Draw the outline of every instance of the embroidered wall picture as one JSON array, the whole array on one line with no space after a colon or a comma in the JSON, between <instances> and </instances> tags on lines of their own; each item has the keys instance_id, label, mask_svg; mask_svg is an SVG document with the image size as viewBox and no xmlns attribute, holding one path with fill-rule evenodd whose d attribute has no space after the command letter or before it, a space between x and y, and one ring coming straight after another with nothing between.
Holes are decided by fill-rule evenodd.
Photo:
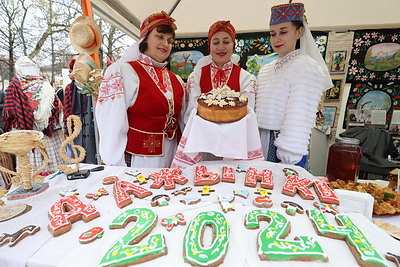
<instances>
[{"instance_id":1,"label":"embroidered wall picture","mask_svg":"<svg viewBox=\"0 0 400 267\"><path fill-rule=\"evenodd\" d=\"M333 87L325 91L325 101L339 101L340 99L340 95L343 84L343 79L332 79Z\"/></svg>"},{"instance_id":2,"label":"embroidered wall picture","mask_svg":"<svg viewBox=\"0 0 400 267\"><path fill-rule=\"evenodd\" d=\"M345 72L345 65L346 61L347 51L343 50L344 51L332 51L331 58L330 72L333 74L340 74Z\"/></svg>"},{"instance_id":3,"label":"embroidered wall picture","mask_svg":"<svg viewBox=\"0 0 400 267\"><path fill-rule=\"evenodd\" d=\"M391 118L393 110L400 110L400 92L399 83L392 82L384 83L379 83L366 82L362 83L353 83L351 86L348 99L346 105L347 109L368 110L386 110L386 124L389 125ZM347 114L344 116L347 117Z\"/></svg>"},{"instance_id":4,"label":"embroidered wall picture","mask_svg":"<svg viewBox=\"0 0 400 267\"><path fill-rule=\"evenodd\" d=\"M346 82L348 83L357 82L373 82L396 81L400 81L400 29L381 29L379 30L367 30L355 31L353 45Z\"/></svg>"}]
</instances>

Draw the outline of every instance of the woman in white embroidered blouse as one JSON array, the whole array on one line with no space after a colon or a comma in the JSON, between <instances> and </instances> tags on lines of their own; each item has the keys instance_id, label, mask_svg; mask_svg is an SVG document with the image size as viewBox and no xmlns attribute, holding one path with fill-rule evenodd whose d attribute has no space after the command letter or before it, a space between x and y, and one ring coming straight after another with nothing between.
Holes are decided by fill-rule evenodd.
<instances>
[{"instance_id":1,"label":"woman in white embroidered blouse","mask_svg":"<svg viewBox=\"0 0 400 267\"><path fill-rule=\"evenodd\" d=\"M256 85L256 80L255 76L238 66L239 57L233 54L235 49L235 45L236 31L230 21L218 21L211 25L208 34L208 42L210 55L203 58L197 63L194 70L190 75L187 82L188 104L184 120L186 124L193 110L197 108L197 100L201 93L205 93L215 88L221 88L226 84L233 90L239 91L248 96L249 103L249 107L254 109Z\"/></svg>"},{"instance_id":2,"label":"woman in white embroidered blouse","mask_svg":"<svg viewBox=\"0 0 400 267\"><path fill-rule=\"evenodd\" d=\"M105 164L124 166L141 167L160 168L169 167L175 153L180 132L178 121L184 106L184 96L183 81L166 68L175 37L176 26L173 18L163 11L150 15L142 24L140 30L140 40L133 44L116 63L112 64L106 71L100 90L95 113L100 136L99 149L100 155Z\"/></svg>"},{"instance_id":3,"label":"woman in white embroidered blouse","mask_svg":"<svg viewBox=\"0 0 400 267\"><path fill-rule=\"evenodd\" d=\"M307 161L308 147L311 131L314 125L318 105L323 91L333 86L324 61L315 43L304 17L304 3L290 3L271 7L270 33L272 47L280 58L264 66L258 74L258 90L256 96L256 111L262 145L264 154L268 161L279 162L286 164L294 164L305 167ZM296 49L297 42L300 41L300 49Z\"/></svg>"}]
</instances>

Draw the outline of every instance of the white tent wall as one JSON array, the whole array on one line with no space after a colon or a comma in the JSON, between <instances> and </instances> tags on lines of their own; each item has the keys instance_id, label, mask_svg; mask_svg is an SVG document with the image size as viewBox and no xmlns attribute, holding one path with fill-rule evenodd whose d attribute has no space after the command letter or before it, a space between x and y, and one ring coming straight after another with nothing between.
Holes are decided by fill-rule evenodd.
<instances>
[{"instance_id":1,"label":"white tent wall","mask_svg":"<svg viewBox=\"0 0 400 267\"><path fill-rule=\"evenodd\" d=\"M246 1L238 0L149 0L92 0L92 4L94 13L122 30L133 38L137 39L139 24L150 14L163 10L169 13L172 11L172 17L176 19L177 29L177 37L191 37L206 36L209 26L217 20L231 20L238 33L264 31L268 29L270 10L271 6L289 1L263 0L252 0ZM306 8L306 14L311 30L331 30L342 31L360 29L393 28L400 28L400 0L302 0Z\"/></svg>"}]
</instances>

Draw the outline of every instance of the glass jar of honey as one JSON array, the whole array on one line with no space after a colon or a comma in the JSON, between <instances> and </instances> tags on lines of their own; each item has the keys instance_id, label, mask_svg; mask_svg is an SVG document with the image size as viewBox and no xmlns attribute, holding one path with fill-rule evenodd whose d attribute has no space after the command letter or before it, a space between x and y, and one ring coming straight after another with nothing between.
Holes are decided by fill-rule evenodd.
<instances>
[{"instance_id":1,"label":"glass jar of honey","mask_svg":"<svg viewBox=\"0 0 400 267\"><path fill-rule=\"evenodd\" d=\"M346 181L351 181L356 182L358 178L360 161L362 153L362 148L359 146L360 142L358 139L352 138L337 138L334 143L329 149L327 165L326 174L327 178L331 181L338 179Z\"/></svg>"}]
</instances>

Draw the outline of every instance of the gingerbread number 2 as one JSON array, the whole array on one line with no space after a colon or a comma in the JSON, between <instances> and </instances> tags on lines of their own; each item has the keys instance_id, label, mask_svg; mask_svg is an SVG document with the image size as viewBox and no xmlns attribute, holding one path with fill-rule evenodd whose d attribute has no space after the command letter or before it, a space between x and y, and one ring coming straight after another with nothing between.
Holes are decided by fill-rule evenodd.
<instances>
[{"instance_id":1,"label":"gingerbread number 2","mask_svg":"<svg viewBox=\"0 0 400 267\"><path fill-rule=\"evenodd\" d=\"M299 240L291 241L284 240L283 238L286 237L290 230L290 223L282 214L264 209L258 209L252 211L245 216L245 226L249 229L258 229L261 220L267 220L269 223L268 227L262 229L258 236L258 254L261 260L280 261L307 259L324 261L327 260L326 256L322 248L318 242L313 240L310 236L299 236Z\"/></svg>"},{"instance_id":2,"label":"gingerbread number 2","mask_svg":"<svg viewBox=\"0 0 400 267\"><path fill-rule=\"evenodd\" d=\"M100 263L101 266L118 265L127 265L142 262L144 257L151 257L152 259L167 254L167 249L164 236L161 234L156 234L149 236L147 243L148 244L132 245L137 243L150 233L157 223L157 216L154 211L146 208L135 208L123 212L116 218L112 222L109 227L112 229L119 228L123 228L131 221L135 221L135 224L132 229L109 249L103 257Z\"/></svg>"}]
</instances>

